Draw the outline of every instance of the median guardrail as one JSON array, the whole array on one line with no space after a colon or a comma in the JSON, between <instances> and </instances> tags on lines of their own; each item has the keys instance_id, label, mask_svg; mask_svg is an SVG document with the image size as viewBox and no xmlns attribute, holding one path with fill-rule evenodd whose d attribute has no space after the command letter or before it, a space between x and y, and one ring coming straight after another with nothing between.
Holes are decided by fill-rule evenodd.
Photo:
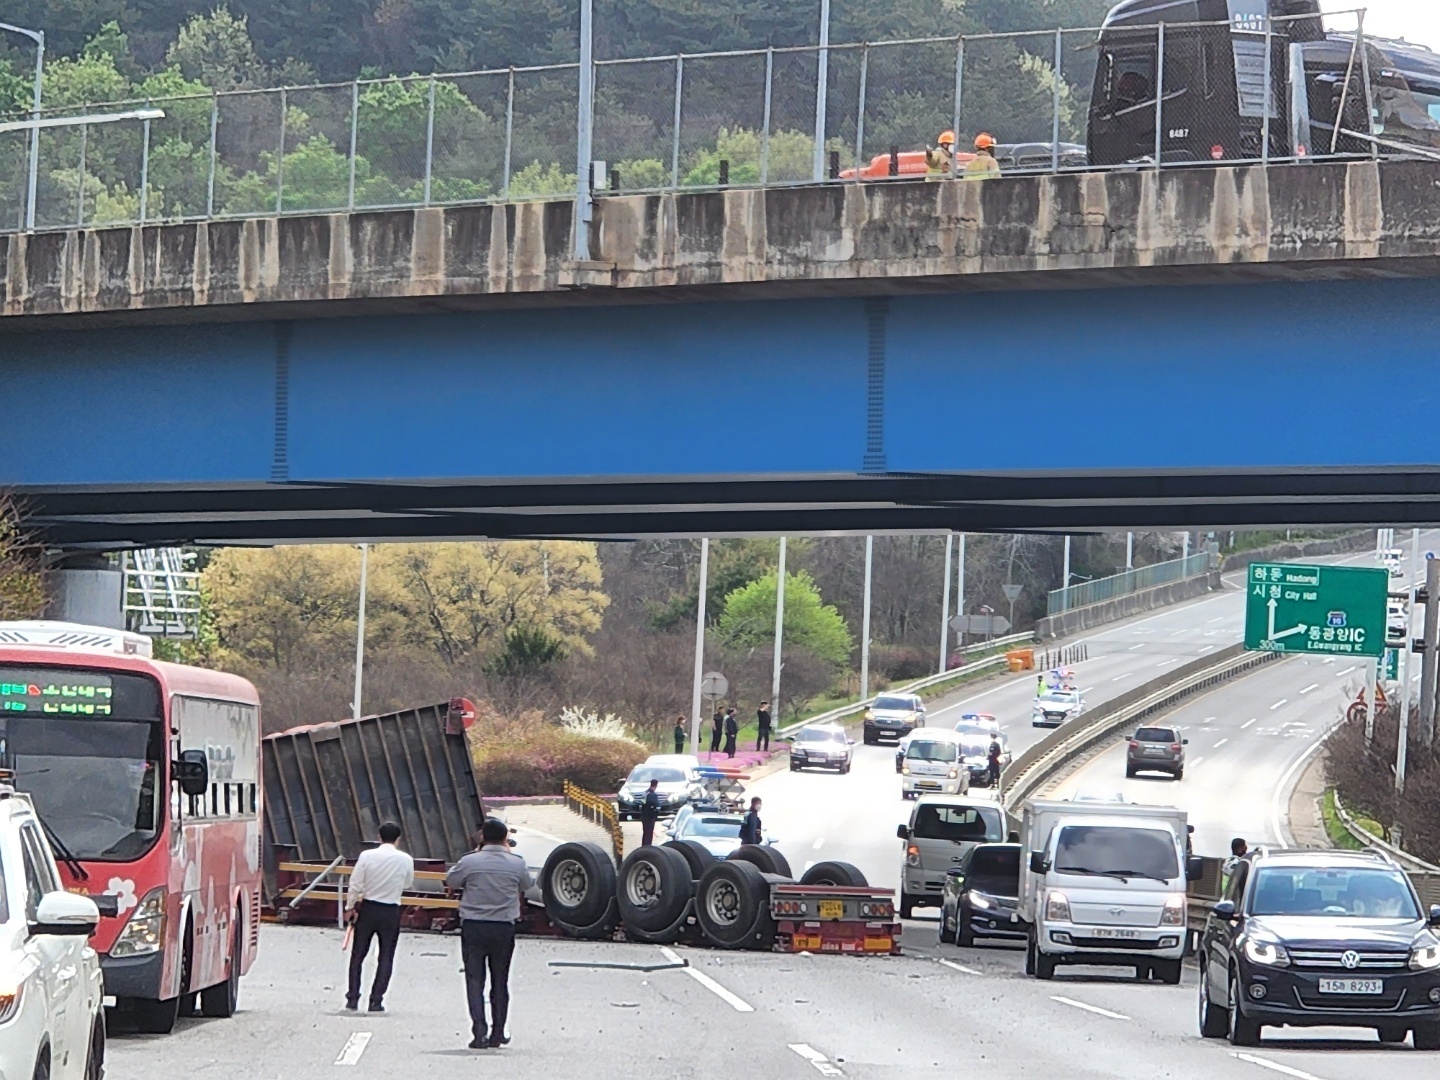
<instances>
[{"instance_id":1,"label":"median guardrail","mask_svg":"<svg viewBox=\"0 0 1440 1080\"><path fill-rule=\"evenodd\" d=\"M1025 632L990 640L985 647L1001 650L992 656L883 691L884 694L898 694L913 693L950 680L1005 667L1007 662L1003 651L1008 646L1017 646L1032 643L1034 639L1033 633ZM774 737L784 738L810 725L838 722L871 706L878 694L775 729Z\"/></svg>"},{"instance_id":2,"label":"median guardrail","mask_svg":"<svg viewBox=\"0 0 1440 1080\"><path fill-rule=\"evenodd\" d=\"M1373 848L1381 851L1407 870L1433 875L1440 879L1440 866L1433 865L1371 833L1360 826L1344 806L1337 790L1334 800L1336 814L1346 831L1358 842L1368 848Z\"/></svg>"}]
</instances>

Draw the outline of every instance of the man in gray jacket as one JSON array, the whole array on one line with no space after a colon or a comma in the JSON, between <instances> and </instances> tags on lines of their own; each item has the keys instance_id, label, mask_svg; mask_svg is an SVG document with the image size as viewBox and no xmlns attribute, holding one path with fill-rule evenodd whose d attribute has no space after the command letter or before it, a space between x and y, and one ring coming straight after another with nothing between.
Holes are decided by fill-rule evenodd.
<instances>
[{"instance_id":1,"label":"man in gray jacket","mask_svg":"<svg viewBox=\"0 0 1440 1080\"><path fill-rule=\"evenodd\" d=\"M476 851L466 855L447 871L446 888L460 893L461 942L469 1011L472 1023L471 1049L497 1048L511 1041L506 1033L509 999L509 973L515 947L516 927L526 891L534 883L523 859L509 850L507 825L491 817L482 824ZM487 1030L485 1003L486 967L490 973L490 1018Z\"/></svg>"}]
</instances>

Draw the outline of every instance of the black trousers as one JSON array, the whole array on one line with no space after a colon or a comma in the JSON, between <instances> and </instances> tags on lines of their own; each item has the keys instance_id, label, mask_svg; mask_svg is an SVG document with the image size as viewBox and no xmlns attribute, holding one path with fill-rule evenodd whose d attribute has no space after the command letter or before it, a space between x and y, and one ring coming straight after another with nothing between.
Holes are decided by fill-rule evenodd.
<instances>
[{"instance_id":1,"label":"black trousers","mask_svg":"<svg viewBox=\"0 0 1440 1080\"><path fill-rule=\"evenodd\" d=\"M683 735L675 737L675 754L678 755L683 754L684 744L685 739Z\"/></svg>"},{"instance_id":2,"label":"black trousers","mask_svg":"<svg viewBox=\"0 0 1440 1080\"><path fill-rule=\"evenodd\" d=\"M736 740L737 736L734 734L727 734L725 741L725 752L728 757L734 757L736 753Z\"/></svg>"},{"instance_id":3,"label":"black trousers","mask_svg":"<svg viewBox=\"0 0 1440 1080\"><path fill-rule=\"evenodd\" d=\"M722 732L722 728L718 727L712 727L712 732L710 746L710 751L712 754L718 752L721 746Z\"/></svg>"},{"instance_id":4,"label":"black trousers","mask_svg":"<svg viewBox=\"0 0 1440 1080\"><path fill-rule=\"evenodd\" d=\"M642 830L642 846L650 846L653 842L656 823L656 817L643 815L641 816Z\"/></svg>"},{"instance_id":5,"label":"black trousers","mask_svg":"<svg viewBox=\"0 0 1440 1080\"><path fill-rule=\"evenodd\" d=\"M477 1040L500 1040L505 1035L509 1003L509 975L515 946L516 930L513 923L470 920L463 920L461 928L462 956L465 974L468 1007L472 1024L472 1036ZM487 1032L485 997L487 967L490 979L490 1025Z\"/></svg>"},{"instance_id":6,"label":"black trousers","mask_svg":"<svg viewBox=\"0 0 1440 1080\"><path fill-rule=\"evenodd\" d=\"M390 982L400 929L401 911L399 905L385 904L362 899L357 908L350 963L347 1002L357 1004L360 996L363 968L373 938L378 940L377 970L370 991L370 1004L381 1004Z\"/></svg>"},{"instance_id":7,"label":"black trousers","mask_svg":"<svg viewBox=\"0 0 1440 1080\"><path fill-rule=\"evenodd\" d=\"M756 746L756 751L767 750L768 752L770 741L770 728L761 728L758 732Z\"/></svg>"}]
</instances>

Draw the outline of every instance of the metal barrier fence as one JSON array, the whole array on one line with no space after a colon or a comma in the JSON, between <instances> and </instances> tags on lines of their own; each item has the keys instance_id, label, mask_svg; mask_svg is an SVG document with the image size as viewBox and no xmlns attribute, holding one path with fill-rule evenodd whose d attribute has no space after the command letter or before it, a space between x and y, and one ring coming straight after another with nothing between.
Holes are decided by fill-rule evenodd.
<instances>
[{"instance_id":1,"label":"metal barrier fence","mask_svg":"<svg viewBox=\"0 0 1440 1080\"><path fill-rule=\"evenodd\" d=\"M1208 549L1184 558L1147 566L1048 592L1047 615L1054 615L1161 585L1205 574L1215 569L1218 560L1215 552Z\"/></svg>"},{"instance_id":2,"label":"metal barrier fence","mask_svg":"<svg viewBox=\"0 0 1440 1080\"><path fill-rule=\"evenodd\" d=\"M830 45L802 47L598 61L594 66L594 97L589 119L594 194L964 175L978 134L994 135L1004 173L1281 159L1335 152L1388 152L1420 141L1440 158L1440 128L1396 81L1386 51L1400 45L1366 42L1359 12L1325 16L1336 38L1327 46L1339 126L1282 91L1287 40L1315 16L1249 22L1129 27L1102 49L1095 28ZM45 230L169 221L508 201L576 195L579 64L562 64L44 109L38 141L35 228ZM25 228L30 131L0 124L0 233ZM99 123L95 113L159 108L161 118ZM944 129L958 134L955 156L926 156ZM1316 125L1295 138L1302 115Z\"/></svg>"},{"instance_id":3,"label":"metal barrier fence","mask_svg":"<svg viewBox=\"0 0 1440 1080\"><path fill-rule=\"evenodd\" d=\"M624 860L624 836L617 812L608 800L566 780L563 787L565 803L568 809L605 829L610 836L613 854L617 867Z\"/></svg>"}]
</instances>

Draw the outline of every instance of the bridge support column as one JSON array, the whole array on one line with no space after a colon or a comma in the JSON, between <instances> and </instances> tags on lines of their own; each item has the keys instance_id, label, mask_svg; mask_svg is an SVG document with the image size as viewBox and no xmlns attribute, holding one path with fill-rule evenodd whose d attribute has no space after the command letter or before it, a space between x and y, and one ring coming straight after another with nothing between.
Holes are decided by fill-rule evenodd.
<instances>
[{"instance_id":1,"label":"bridge support column","mask_svg":"<svg viewBox=\"0 0 1440 1080\"><path fill-rule=\"evenodd\" d=\"M104 554L87 554L65 557L49 571L51 586L51 598L47 610L47 618L115 629L124 629L123 600L123 572L113 568Z\"/></svg>"}]
</instances>

